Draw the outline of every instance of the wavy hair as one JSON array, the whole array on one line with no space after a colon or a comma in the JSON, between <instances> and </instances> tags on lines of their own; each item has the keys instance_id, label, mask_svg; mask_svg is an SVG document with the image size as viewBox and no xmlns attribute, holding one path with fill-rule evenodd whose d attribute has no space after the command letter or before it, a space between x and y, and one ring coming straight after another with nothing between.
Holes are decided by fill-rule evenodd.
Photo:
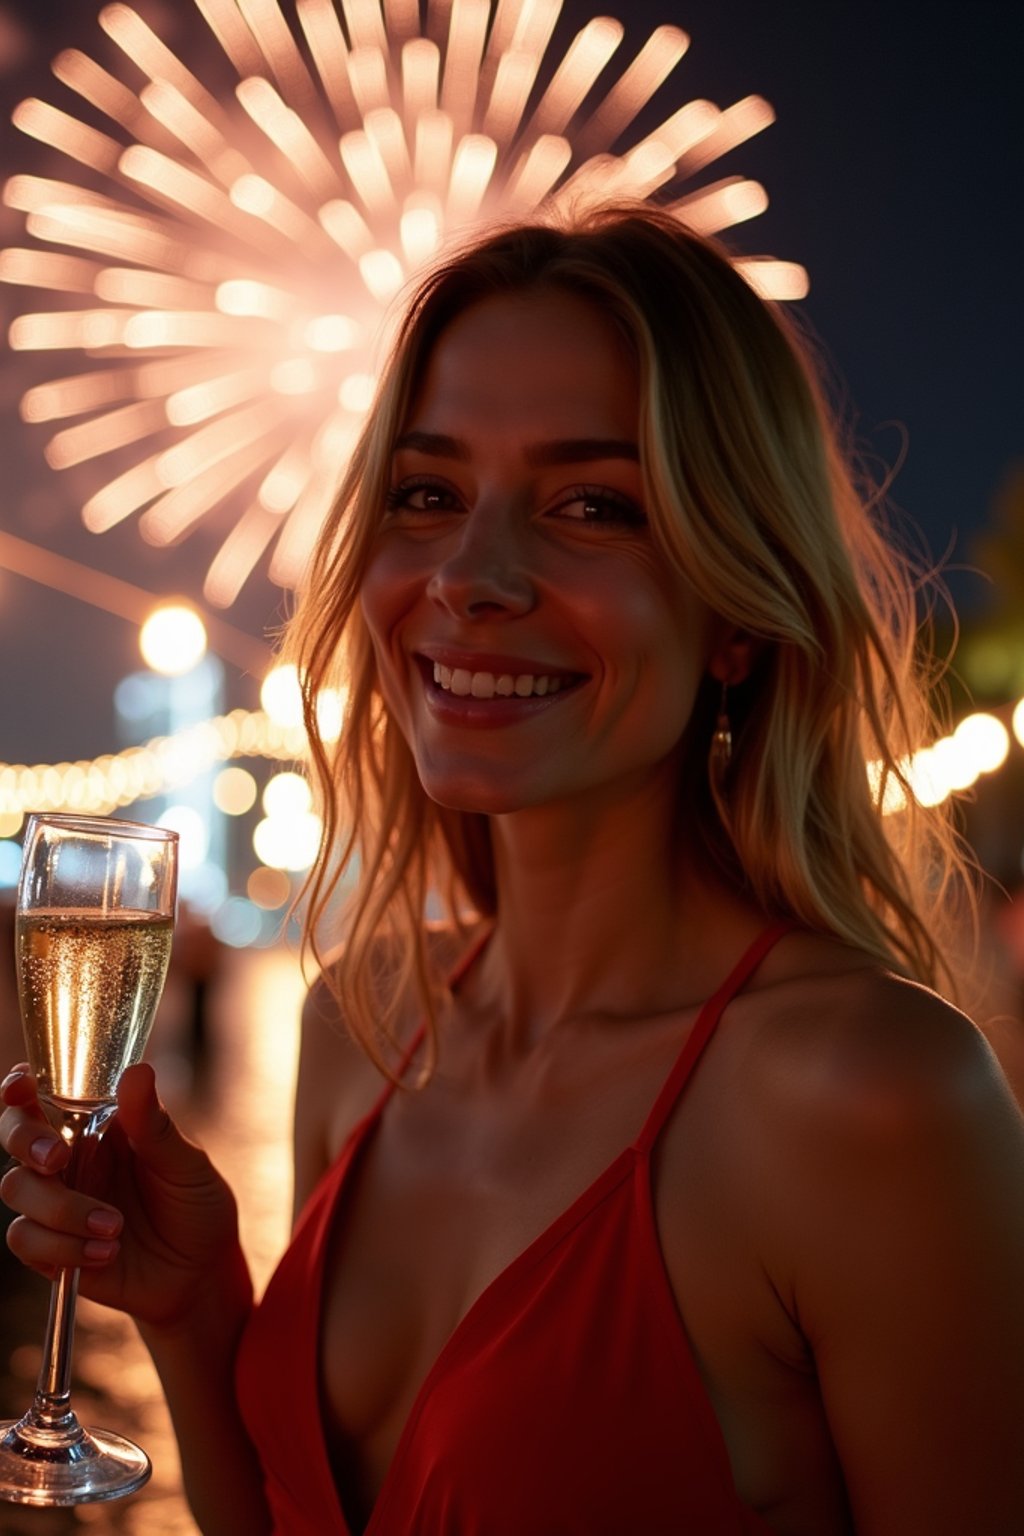
<instances>
[{"instance_id":1,"label":"wavy hair","mask_svg":"<svg viewBox=\"0 0 1024 1536\"><path fill-rule=\"evenodd\" d=\"M951 890L969 890L968 861L946 809L919 806L906 780L909 756L935 736L932 668L917 612L923 581L883 528L879 496L862 489L830 407L814 350L788 316L756 295L719 246L648 205L589 210L565 223L510 226L449 257L422 282L406 308L375 404L319 539L285 644L301 675L314 774L324 812L323 840L308 886L307 938L323 964L322 921L343 876L355 872L343 953L327 970L350 1030L386 1072L394 1051L393 1024L412 987L428 1020L431 1066L444 983L428 953L424 929L428 899L458 926L467 914L494 915L497 895L487 818L442 808L426 797L410 751L384 703L358 598L388 489L391 455L432 347L453 318L487 297L562 289L592 302L619 329L637 364L640 402L639 440L651 534L664 556L713 611L761 642L751 677L730 691L733 755L724 785L713 783L706 767L720 687L706 677L688 727L678 804L719 871L762 908L846 941L923 983L958 991L947 964ZM328 745L317 723L317 696L329 684L347 689L346 721L340 740Z\"/></svg>"}]
</instances>

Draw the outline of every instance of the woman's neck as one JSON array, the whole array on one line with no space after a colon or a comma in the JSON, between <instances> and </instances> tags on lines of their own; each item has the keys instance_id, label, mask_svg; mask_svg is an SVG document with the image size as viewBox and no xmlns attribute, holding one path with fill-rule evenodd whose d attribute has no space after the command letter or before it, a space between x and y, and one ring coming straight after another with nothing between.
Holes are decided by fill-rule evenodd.
<instances>
[{"instance_id":1,"label":"woman's neck","mask_svg":"<svg viewBox=\"0 0 1024 1536\"><path fill-rule=\"evenodd\" d=\"M634 794L605 798L581 796L568 803L525 810L492 819L497 895L497 928L473 976L473 999L524 1050L565 1019L582 1017L627 1018L699 1002L718 981L737 949L757 931L761 918L708 871L675 830L672 787L646 783Z\"/></svg>"}]
</instances>

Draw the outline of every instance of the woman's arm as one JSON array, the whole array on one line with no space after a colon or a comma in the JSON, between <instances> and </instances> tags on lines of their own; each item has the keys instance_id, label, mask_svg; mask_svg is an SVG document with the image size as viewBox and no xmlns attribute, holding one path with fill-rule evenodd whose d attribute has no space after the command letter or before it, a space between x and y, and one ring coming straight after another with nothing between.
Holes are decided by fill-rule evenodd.
<instances>
[{"instance_id":1,"label":"woman's arm","mask_svg":"<svg viewBox=\"0 0 1024 1536\"><path fill-rule=\"evenodd\" d=\"M827 1417L844 1472L858 1536L1018 1536L1024 1525L1024 1121L988 1048L975 1026L926 991L893 978L857 982L832 1019L802 1031L804 1056L776 1074L772 1105L762 1123L771 1151L775 1229L782 1235L772 1274L780 1294L790 1294L800 1327L813 1348Z\"/></svg>"},{"instance_id":2,"label":"woman's arm","mask_svg":"<svg viewBox=\"0 0 1024 1536\"><path fill-rule=\"evenodd\" d=\"M272 1527L262 1491L262 1476L239 1416L234 1393L234 1360L239 1338L252 1306L252 1286L239 1242L234 1197L203 1151L182 1135L157 1099L151 1067L144 1064L124 1072L119 1093L119 1109L77 1189L68 1189L57 1175L67 1162L67 1150L52 1131L37 1098L35 1081L27 1070L10 1075L3 1083L0 1143L19 1163L3 1178L2 1197L19 1214L8 1230L9 1247L25 1264L50 1277L59 1266L81 1267L80 1293L135 1317L161 1377L178 1438L188 1499L204 1536L260 1535Z\"/></svg>"}]
</instances>

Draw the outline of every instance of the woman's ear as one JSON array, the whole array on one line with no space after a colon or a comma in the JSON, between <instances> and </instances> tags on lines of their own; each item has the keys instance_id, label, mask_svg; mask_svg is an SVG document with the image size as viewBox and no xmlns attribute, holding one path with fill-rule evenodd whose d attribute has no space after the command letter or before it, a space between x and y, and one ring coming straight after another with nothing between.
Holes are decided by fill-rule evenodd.
<instances>
[{"instance_id":1,"label":"woman's ear","mask_svg":"<svg viewBox=\"0 0 1024 1536\"><path fill-rule=\"evenodd\" d=\"M738 685L747 678L763 646L763 641L742 628L731 628L715 645L708 662L708 671L715 680L730 686Z\"/></svg>"}]
</instances>

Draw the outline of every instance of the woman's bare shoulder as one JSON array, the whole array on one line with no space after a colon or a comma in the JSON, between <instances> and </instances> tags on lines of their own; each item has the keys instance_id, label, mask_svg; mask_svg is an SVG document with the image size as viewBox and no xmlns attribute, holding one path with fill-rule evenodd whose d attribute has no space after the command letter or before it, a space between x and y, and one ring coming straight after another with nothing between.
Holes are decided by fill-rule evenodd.
<instances>
[{"instance_id":1,"label":"woman's bare shoulder","mask_svg":"<svg viewBox=\"0 0 1024 1536\"><path fill-rule=\"evenodd\" d=\"M967 1219L983 1188L1017 1222L1024 1216L1018 1191L1024 1192L1024 1119L984 1034L965 1014L927 987L829 941L808 941L802 954L799 944L745 1001L742 1044L744 1141L757 1188L753 1196L777 1216L779 1232L793 1219L791 1258L841 1210L848 1232L861 1223L864 1242L876 1241L889 1224Z\"/></svg>"},{"instance_id":2,"label":"woman's bare shoulder","mask_svg":"<svg viewBox=\"0 0 1024 1536\"><path fill-rule=\"evenodd\" d=\"M877 1124L880 1107L926 1110L1005 1095L1005 1081L981 1030L960 1010L934 991L835 941L811 935L796 935L747 1000L747 1034L769 1103L775 1100L789 1115L800 1107L829 1119L837 1110Z\"/></svg>"},{"instance_id":3,"label":"woman's bare shoulder","mask_svg":"<svg viewBox=\"0 0 1024 1536\"><path fill-rule=\"evenodd\" d=\"M353 1128L369 1113L389 1079L348 1027L339 1002L334 976L344 951L340 947L326 957L322 971L310 987L302 1011L301 1044L295 1103L295 1203L298 1210L323 1171L332 1163ZM424 933L429 959L442 976L450 971L473 938L449 926L428 925ZM421 1020L417 1001L411 998L395 1020L394 1044L399 1054L411 1042Z\"/></svg>"},{"instance_id":4,"label":"woman's bare shoulder","mask_svg":"<svg viewBox=\"0 0 1024 1536\"><path fill-rule=\"evenodd\" d=\"M1019 1299L1024 1280L1024 1121L983 1034L964 1014L927 988L861 958L812 948L803 955L797 942L788 960L745 998L743 1059L754 1072L742 1097L747 1123L736 1119L751 1188L743 1193L763 1271L814 1351L823 1398L853 1504L866 1530L890 1530L908 1485L920 1491L920 1509L898 1528L917 1532L974 1528L963 1512L972 1507L985 1510L984 1529L1013 1530L1005 1510L1024 1508L1024 1475L1007 1467L1007 1449L1024 1408L1024 1324ZM974 1448L960 1458L965 1431Z\"/></svg>"}]
</instances>

